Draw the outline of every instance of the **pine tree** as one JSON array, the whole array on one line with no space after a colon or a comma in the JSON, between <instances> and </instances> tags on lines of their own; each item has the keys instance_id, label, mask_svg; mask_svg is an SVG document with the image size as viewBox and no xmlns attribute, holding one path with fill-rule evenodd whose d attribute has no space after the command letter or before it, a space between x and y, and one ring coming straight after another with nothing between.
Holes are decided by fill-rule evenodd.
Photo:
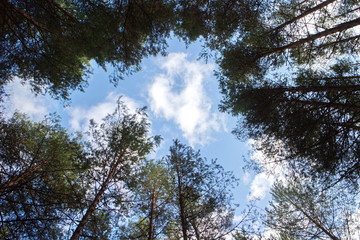
<instances>
[{"instance_id":1,"label":"pine tree","mask_svg":"<svg viewBox=\"0 0 360 240\"><path fill-rule=\"evenodd\" d=\"M277 151L276 142L281 141L286 151L278 162L285 161L290 162L299 170L316 178L321 177L329 183L345 180L350 182L350 186L356 187L359 174L359 139L359 116L360 112L359 83L357 64L346 61L340 61L326 71L300 71L295 79L286 79L283 84L279 81L264 83L264 86L238 88L230 104L233 108L232 113L245 116L234 131L239 137L247 133L253 138L258 139L266 137L274 139L261 147L269 157ZM289 86L291 82L295 85Z\"/></svg>"},{"instance_id":2,"label":"pine tree","mask_svg":"<svg viewBox=\"0 0 360 240\"><path fill-rule=\"evenodd\" d=\"M144 57L157 54L164 51L166 44L165 38L169 37L170 26L174 20L173 15L173 1L122 1L108 2L89 0L82 1L70 0L63 0L59 1L49 0L20 1L16 0L2 0L0 4L0 23L2 27L0 31L0 44L2 48L0 58L0 81L2 85L18 77L23 81L29 82L36 94L48 92L56 98L68 99L71 91L76 89L83 90L91 71L90 61L94 61L104 69L111 64L115 69L111 81L115 83L124 76L139 69L140 62Z\"/></svg>"},{"instance_id":3,"label":"pine tree","mask_svg":"<svg viewBox=\"0 0 360 240\"><path fill-rule=\"evenodd\" d=\"M1 152L0 159L1 163L0 204L1 219L0 224L0 236L5 239L62 239L62 232L60 226L66 222L68 214L77 211L81 206L81 202L76 201L74 191L79 195L84 194L85 190L83 183L75 183L80 173L86 170L83 146L79 141L78 137L70 135L58 124L56 119L49 118L39 123L32 122L23 115L17 113L9 119L1 119L1 129L0 140Z\"/></svg>"},{"instance_id":4,"label":"pine tree","mask_svg":"<svg viewBox=\"0 0 360 240\"><path fill-rule=\"evenodd\" d=\"M319 187L314 182L310 183L305 180L301 180L295 178L287 181L287 183L277 182L272 188L272 192L273 201L267 211L265 223L269 228L274 230L284 236L287 236L292 239L335 239L352 239L353 234L350 229L354 227L349 225L357 225L356 220L351 217L354 212L352 194L348 194L347 190L337 188L324 191L319 191Z\"/></svg>"},{"instance_id":5,"label":"pine tree","mask_svg":"<svg viewBox=\"0 0 360 240\"><path fill-rule=\"evenodd\" d=\"M173 223L168 227L167 231L168 237L180 237L184 239L224 239L225 235L231 232L232 228L233 209L231 203L231 195L230 190L237 181L230 172L225 172L221 166L214 161L208 163L205 159L201 158L200 154L189 147L182 144L176 140L170 150L170 154L166 158L167 166L171 173L174 198L174 213L176 217Z\"/></svg>"},{"instance_id":6,"label":"pine tree","mask_svg":"<svg viewBox=\"0 0 360 240\"><path fill-rule=\"evenodd\" d=\"M118 107L114 113L106 117L101 125L92 122L90 129L91 142L88 145L89 160L91 159L92 170L89 176L92 181L91 185L92 187L88 193L89 199L89 203L84 210L80 218L70 239L74 240L79 239L88 222L98 210L105 210L109 208L118 208L117 214L121 216L129 207L125 203L127 196L127 189L126 184L136 167L151 150L157 140L148 136L149 124L144 109L140 110L135 114L130 114L124 104L119 100Z\"/></svg>"}]
</instances>

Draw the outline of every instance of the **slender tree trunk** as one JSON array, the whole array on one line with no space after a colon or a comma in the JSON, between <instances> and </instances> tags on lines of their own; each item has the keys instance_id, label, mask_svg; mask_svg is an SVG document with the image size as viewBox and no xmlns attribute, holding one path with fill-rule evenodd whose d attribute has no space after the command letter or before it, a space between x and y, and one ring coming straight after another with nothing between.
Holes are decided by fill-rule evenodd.
<instances>
[{"instance_id":1,"label":"slender tree trunk","mask_svg":"<svg viewBox=\"0 0 360 240\"><path fill-rule=\"evenodd\" d=\"M339 24L338 25L334 27L315 34L311 35L307 37L291 43L284 46L272 49L266 52L262 53L257 56L258 59L271 55L278 52L281 52L288 49L294 48L308 42L310 42L323 37L352 28L356 26L360 25L360 18L358 18L351 21Z\"/></svg>"},{"instance_id":2,"label":"slender tree trunk","mask_svg":"<svg viewBox=\"0 0 360 240\"><path fill-rule=\"evenodd\" d=\"M180 212L181 225L182 229L183 236L183 240L187 240L188 239L187 234L187 224L186 215L184 198L183 193L183 188L181 180L180 171L178 165L176 170L177 172L178 190L178 200Z\"/></svg>"},{"instance_id":3,"label":"slender tree trunk","mask_svg":"<svg viewBox=\"0 0 360 240\"><path fill-rule=\"evenodd\" d=\"M347 110L354 111L360 111L360 105L350 104L336 103L326 102L308 101L303 100L289 99L290 100L285 100L292 103L298 103L303 105L307 105L319 107L331 108Z\"/></svg>"},{"instance_id":4,"label":"slender tree trunk","mask_svg":"<svg viewBox=\"0 0 360 240\"><path fill-rule=\"evenodd\" d=\"M191 222L193 229L194 227L195 235L197 240L201 240L201 238L199 230L195 222L195 220L194 220L192 221Z\"/></svg>"},{"instance_id":5,"label":"slender tree trunk","mask_svg":"<svg viewBox=\"0 0 360 240\"><path fill-rule=\"evenodd\" d=\"M327 43L313 47L312 51L313 50L317 50L323 48L324 48L332 46L336 46L334 45L346 42L349 42L360 38L360 35L355 35L355 36L343 39L342 39L335 41Z\"/></svg>"},{"instance_id":6,"label":"slender tree trunk","mask_svg":"<svg viewBox=\"0 0 360 240\"><path fill-rule=\"evenodd\" d=\"M71 14L62 7L61 6L61 5L54 0L46 0L48 3L52 5L66 16L68 17L68 19L72 20L74 22L78 22L78 20Z\"/></svg>"},{"instance_id":7,"label":"slender tree trunk","mask_svg":"<svg viewBox=\"0 0 360 240\"><path fill-rule=\"evenodd\" d=\"M283 28L287 26L308 15L336 1L337 0L327 0L316 6L305 11L298 16L293 18L278 26L274 28L269 31L270 32L278 31L278 30Z\"/></svg>"},{"instance_id":8,"label":"slender tree trunk","mask_svg":"<svg viewBox=\"0 0 360 240\"><path fill-rule=\"evenodd\" d=\"M6 223L23 222L31 222L48 221L57 221L61 219L60 217L56 218L28 218L20 219L20 218L9 220L0 220L0 223Z\"/></svg>"},{"instance_id":9,"label":"slender tree trunk","mask_svg":"<svg viewBox=\"0 0 360 240\"><path fill-rule=\"evenodd\" d=\"M42 168L51 161L49 160L45 160L38 165L31 168L27 170L18 176L15 177L11 179L6 183L0 186L0 192L2 192L18 183L22 181L36 172Z\"/></svg>"},{"instance_id":10,"label":"slender tree trunk","mask_svg":"<svg viewBox=\"0 0 360 240\"><path fill-rule=\"evenodd\" d=\"M331 125L339 126L339 127L355 130L360 131L360 126L354 125L356 123L349 124L345 122L346 123L331 123ZM328 124L330 123L323 122L323 124Z\"/></svg>"},{"instance_id":11,"label":"slender tree trunk","mask_svg":"<svg viewBox=\"0 0 360 240\"><path fill-rule=\"evenodd\" d=\"M12 14L17 14L21 16L40 30L44 30L48 32L52 32L44 25L33 18L28 14L22 10L15 6L7 0L0 0L0 5L3 5L4 8L10 12L11 10Z\"/></svg>"},{"instance_id":12,"label":"slender tree trunk","mask_svg":"<svg viewBox=\"0 0 360 240\"><path fill-rule=\"evenodd\" d=\"M350 76L334 77L326 77L314 78L309 79L311 80L326 80L324 81L333 80L343 80L356 79L360 79L360 75L353 75L355 76Z\"/></svg>"},{"instance_id":13,"label":"slender tree trunk","mask_svg":"<svg viewBox=\"0 0 360 240\"><path fill-rule=\"evenodd\" d=\"M150 216L149 227L148 240L153 240L154 238L154 223L155 215L154 210L155 212L156 196L156 184L154 183L153 191L151 197L151 201Z\"/></svg>"},{"instance_id":14,"label":"slender tree trunk","mask_svg":"<svg viewBox=\"0 0 360 240\"><path fill-rule=\"evenodd\" d=\"M80 235L95 209L101 198L104 194L118 167L122 160L122 154L111 169L106 179L102 185L99 191L96 195L94 199L88 208L86 212L82 218L70 239L71 240L78 240L80 236Z\"/></svg>"},{"instance_id":15,"label":"slender tree trunk","mask_svg":"<svg viewBox=\"0 0 360 240\"><path fill-rule=\"evenodd\" d=\"M351 92L360 91L360 85L350 85L348 86L311 86L287 87L264 88L259 89L262 91L271 92L320 92L336 92L340 91Z\"/></svg>"},{"instance_id":16,"label":"slender tree trunk","mask_svg":"<svg viewBox=\"0 0 360 240\"><path fill-rule=\"evenodd\" d=\"M301 207L291 200L292 199L287 198L287 199L289 202L291 204L302 213L312 222L316 225L315 226L322 230L322 231L332 239L335 240L341 240L338 238L332 233L328 230L320 223L304 211Z\"/></svg>"}]
</instances>

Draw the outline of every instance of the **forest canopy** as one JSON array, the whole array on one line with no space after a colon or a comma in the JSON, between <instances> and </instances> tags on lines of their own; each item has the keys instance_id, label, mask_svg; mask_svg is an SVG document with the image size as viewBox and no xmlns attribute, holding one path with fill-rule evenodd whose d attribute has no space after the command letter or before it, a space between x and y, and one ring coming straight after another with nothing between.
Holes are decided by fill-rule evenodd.
<instances>
[{"instance_id":1,"label":"forest canopy","mask_svg":"<svg viewBox=\"0 0 360 240\"><path fill-rule=\"evenodd\" d=\"M143 59L160 54L165 55L170 37L181 39L187 44L200 40L204 46L200 57L213 58L219 66L215 73L222 96L219 109L238 118L238 123L233 132L239 139L253 139L255 151L261 151L265 158L259 165L264 169L279 167L283 170L271 190L273 200L260 220L263 230L233 222L235 209L231 191L238 182L233 173L225 171L215 160L208 160L191 147L175 139L167 155L159 159L150 159L149 155L160 144L161 136L153 136L145 109L130 111L120 98L113 113L108 115L101 123L90 122L88 132L75 134L61 126L59 117L50 116L39 122L32 121L25 114L17 113L9 117L0 111L0 239L224 239L233 233L233 239L353 239L359 226L356 222L360 171L360 71L359 50L360 42L360 0L232 0L228 1L214 0L119 0L109 1L79 0L1 0L0 8L0 102L5 103L6 86L17 79L30 85L34 94L48 94L56 100L71 100L71 93L76 90L85 91L95 65L112 71L110 81L115 85L132 73L140 70ZM264 233L263 229L271 229L271 235Z\"/></svg>"}]
</instances>

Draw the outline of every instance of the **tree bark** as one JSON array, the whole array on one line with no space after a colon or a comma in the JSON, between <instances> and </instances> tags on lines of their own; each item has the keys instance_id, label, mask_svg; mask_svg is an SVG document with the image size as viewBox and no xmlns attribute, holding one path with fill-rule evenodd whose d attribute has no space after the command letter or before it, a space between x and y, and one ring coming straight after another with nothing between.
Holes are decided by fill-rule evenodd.
<instances>
[{"instance_id":1,"label":"tree bark","mask_svg":"<svg viewBox=\"0 0 360 240\"><path fill-rule=\"evenodd\" d=\"M298 103L304 105L308 105L312 106L321 107L331 108L347 110L354 111L360 111L360 105L350 104L336 103L326 102L308 101L303 100L289 99L290 100L285 100L292 103Z\"/></svg>"},{"instance_id":2,"label":"tree bark","mask_svg":"<svg viewBox=\"0 0 360 240\"><path fill-rule=\"evenodd\" d=\"M0 186L0 192L2 192L18 183L22 181L28 177L36 172L50 162L50 160L45 160L38 165L31 168L27 170L18 176L15 177L11 179L6 183Z\"/></svg>"},{"instance_id":3,"label":"tree bark","mask_svg":"<svg viewBox=\"0 0 360 240\"><path fill-rule=\"evenodd\" d=\"M328 47L333 46L337 44L343 43L345 42L349 42L360 38L360 35L355 35L355 36L343 39L342 39L335 41L327 43L317 46L313 47L312 51L313 50L317 50L319 49Z\"/></svg>"},{"instance_id":4,"label":"tree bark","mask_svg":"<svg viewBox=\"0 0 360 240\"><path fill-rule=\"evenodd\" d=\"M154 240L154 225L155 213L154 215L156 200L156 185L154 182L153 191L151 197L151 203L150 214L149 227L148 240Z\"/></svg>"},{"instance_id":5,"label":"tree bark","mask_svg":"<svg viewBox=\"0 0 360 240\"><path fill-rule=\"evenodd\" d=\"M327 0L320 4L303 12L303 13L298 16L293 18L278 26L274 28L269 31L270 32L278 31L280 29L285 27L310 14L336 1L337 0Z\"/></svg>"},{"instance_id":6,"label":"tree bark","mask_svg":"<svg viewBox=\"0 0 360 240\"><path fill-rule=\"evenodd\" d=\"M181 224L183 236L183 240L187 240L188 239L187 234L187 224L186 215L184 198L183 193L182 184L181 180L180 171L178 165L177 166L177 172L178 190L178 199L180 212Z\"/></svg>"},{"instance_id":7,"label":"tree bark","mask_svg":"<svg viewBox=\"0 0 360 240\"><path fill-rule=\"evenodd\" d=\"M4 6L5 10L11 11L14 13L12 14L17 14L24 18L25 19L30 23L32 24L40 30L44 30L48 32L53 33L53 31L49 30L46 26L34 19L28 14L22 10L15 6L7 0L1 0L0 3L0 4Z\"/></svg>"},{"instance_id":8,"label":"tree bark","mask_svg":"<svg viewBox=\"0 0 360 240\"><path fill-rule=\"evenodd\" d=\"M338 25L334 27L315 34L311 35L307 37L291 43L284 46L272 49L263 53L261 53L256 57L259 59L273 54L276 53L299 46L305 43L310 42L323 37L352 28L358 25L360 25L360 18L358 18L351 21L339 24Z\"/></svg>"},{"instance_id":9,"label":"tree bark","mask_svg":"<svg viewBox=\"0 0 360 240\"><path fill-rule=\"evenodd\" d=\"M292 199L287 198L287 199L289 202L291 204L302 213L312 222L316 225L315 226L322 230L322 231L332 239L335 240L341 240L338 238L332 233L323 226L317 221L304 211L301 207L291 200Z\"/></svg>"},{"instance_id":10,"label":"tree bark","mask_svg":"<svg viewBox=\"0 0 360 240\"><path fill-rule=\"evenodd\" d=\"M355 75L353 76L349 76L333 77L325 77L313 78L310 80L326 80L324 81L333 80L341 80L356 79L360 79L360 75Z\"/></svg>"},{"instance_id":11,"label":"tree bark","mask_svg":"<svg viewBox=\"0 0 360 240\"><path fill-rule=\"evenodd\" d=\"M289 87L285 87L265 88L260 88L261 91L270 92L339 92L337 91L351 92L360 91L360 85L350 85L348 86L307 86Z\"/></svg>"},{"instance_id":12,"label":"tree bark","mask_svg":"<svg viewBox=\"0 0 360 240\"><path fill-rule=\"evenodd\" d=\"M194 227L195 235L197 240L201 240L201 238L199 230L196 224L195 220L194 220L192 221L191 222L193 229Z\"/></svg>"},{"instance_id":13,"label":"tree bark","mask_svg":"<svg viewBox=\"0 0 360 240\"><path fill-rule=\"evenodd\" d=\"M82 218L70 239L71 240L75 240L79 239L80 235L95 209L101 198L104 194L117 169L122 160L123 156L122 154L111 169L106 179L102 185L99 191L96 195L94 199L88 208L86 212Z\"/></svg>"}]
</instances>

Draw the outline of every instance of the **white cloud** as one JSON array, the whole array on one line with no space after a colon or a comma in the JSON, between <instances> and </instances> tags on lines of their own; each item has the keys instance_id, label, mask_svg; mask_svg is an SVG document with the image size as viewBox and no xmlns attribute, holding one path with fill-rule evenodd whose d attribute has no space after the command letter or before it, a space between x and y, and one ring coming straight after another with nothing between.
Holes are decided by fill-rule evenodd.
<instances>
[{"instance_id":1,"label":"white cloud","mask_svg":"<svg viewBox=\"0 0 360 240\"><path fill-rule=\"evenodd\" d=\"M86 108L78 107L73 107L69 108L70 120L69 122L72 129L76 131L86 131L89 125L89 121L92 119L97 123L101 123L102 119L106 117L109 114L113 113L116 107L117 101L121 95L113 92L110 92L104 101L92 106ZM138 107L137 102L130 98L122 95L121 99L125 104L131 113L135 112Z\"/></svg>"},{"instance_id":2,"label":"white cloud","mask_svg":"<svg viewBox=\"0 0 360 240\"><path fill-rule=\"evenodd\" d=\"M249 200L259 199L263 199L269 191L271 187L276 180L285 180L285 174L288 172L286 162L282 161L279 163L280 160L286 155L286 151L281 141L266 136L261 139L256 140L252 139L248 140L248 144L252 150L251 152L250 159L259 165L263 172L256 174L250 185L250 192L248 196ZM265 154L262 150L261 146L270 140L275 147L276 145L277 152L270 157Z\"/></svg>"},{"instance_id":3,"label":"white cloud","mask_svg":"<svg viewBox=\"0 0 360 240\"><path fill-rule=\"evenodd\" d=\"M250 192L248 196L248 200L263 199L269 191L271 187L275 180L273 176L268 174L264 172L257 174L253 180L250 186Z\"/></svg>"},{"instance_id":4,"label":"white cloud","mask_svg":"<svg viewBox=\"0 0 360 240\"><path fill-rule=\"evenodd\" d=\"M205 90L204 85L206 83L205 79L211 75L214 66L210 64L204 64L198 61L188 61L186 53L170 53L167 57L163 58L160 64L160 68L166 71L165 73L156 75L153 82L149 87L148 92L151 109L156 115L175 122L183 133L184 138L186 138L190 145L207 143L211 138L210 136L212 131L218 131L224 127L224 116L217 112L212 111L212 103Z\"/></svg>"},{"instance_id":5,"label":"white cloud","mask_svg":"<svg viewBox=\"0 0 360 240\"><path fill-rule=\"evenodd\" d=\"M9 95L9 97L6 101L5 107L9 115L16 111L27 114L32 120L37 121L41 120L45 115L49 113L49 107L53 106L52 101L49 97L41 96L37 96L31 91L31 87L27 84L22 84L20 79L15 78L15 80L6 86L6 91Z\"/></svg>"}]
</instances>

